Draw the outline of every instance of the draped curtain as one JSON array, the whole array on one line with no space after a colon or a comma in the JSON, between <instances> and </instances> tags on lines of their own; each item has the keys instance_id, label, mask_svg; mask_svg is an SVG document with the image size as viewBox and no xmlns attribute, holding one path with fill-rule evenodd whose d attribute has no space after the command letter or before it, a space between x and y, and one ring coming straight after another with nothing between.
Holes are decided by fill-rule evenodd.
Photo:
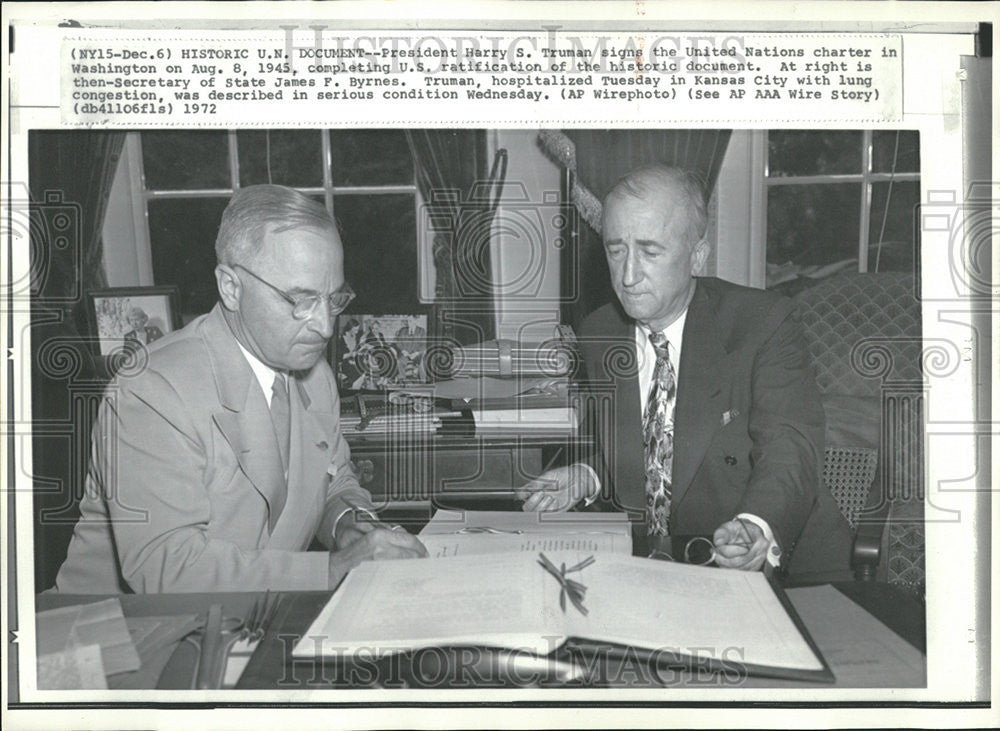
<instances>
[{"instance_id":1,"label":"draped curtain","mask_svg":"<svg viewBox=\"0 0 1000 731\"><path fill-rule=\"evenodd\" d=\"M433 233L433 255L436 272L436 320L435 335L447 341L454 340L462 344L495 338L495 326L490 247L492 213L489 209L485 130L407 130L406 135L416 165L417 181L424 203L426 215L421 216L421 225L428 225Z\"/></svg>"},{"instance_id":2,"label":"draped curtain","mask_svg":"<svg viewBox=\"0 0 1000 731\"><path fill-rule=\"evenodd\" d=\"M83 131L33 131L29 134L31 311L32 468L35 524L34 547L36 591L51 586L65 555L78 513L77 504L82 494L92 422L103 386L87 339L86 291L106 284L102 263L102 230L109 193L124 141L123 132Z\"/></svg>"},{"instance_id":3,"label":"draped curtain","mask_svg":"<svg viewBox=\"0 0 1000 731\"><path fill-rule=\"evenodd\" d=\"M577 300L567 303L563 317L576 328L585 315L614 298L599 233L593 225L599 217L599 201L603 199L617 180L634 167L657 162L686 169L700 175L708 192L712 192L729 140L730 130L633 130L565 130L561 133L542 133L541 140L543 147L575 177L574 203L581 211L577 225L579 256L568 265L580 267L580 276L575 280L582 283Z\"/></svg>"}]
</instances>

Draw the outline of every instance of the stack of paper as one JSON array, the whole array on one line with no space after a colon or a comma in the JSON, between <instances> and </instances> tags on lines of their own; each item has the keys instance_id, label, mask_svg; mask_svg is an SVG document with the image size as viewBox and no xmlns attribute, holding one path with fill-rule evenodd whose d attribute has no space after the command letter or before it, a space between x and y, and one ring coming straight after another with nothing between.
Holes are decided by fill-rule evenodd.
<instances>
[{"instance_id":1,"label":"stack of paper","mask_svg":"<svg viewBox=\"0 0 1000 731\"><path fill-rule=\"evenodd\" d=\"M576 409L570 407L563 408L526 408L473 410L473 415L476 427L476 434L480 436L501 436L515 433L524 434L568 436L576 433L578 424Z\"/></svg>"},{"instance_id":2,"label":"stack of paper","mask_svg":"<svg viewBox=\"0 0 1000 731\"><path fill-rule=\"evenodd\" d=\"M459 555L482 554L505 552L525 552L529 553L570 551L619 553L629 555L632 549L631 529L625 513L544 513L513 511L462 511L438 510L418 536L434 559Z\"/></svg>"},{"instance_id":3,"label":"stack of paper","mask_svg":"<svg viewBox=\"0 0 1000 731\"><path fill-rule=\"evenodd\" d=\"M140 669L140 659L130 634L118 599L110 599L90 604L71 606L40 612L36 616L36 626L38 669L38 687L42 689L66 688L68 683L78 683L77 688L107 688L105 676Z\"/></svg>"}]
</instances>

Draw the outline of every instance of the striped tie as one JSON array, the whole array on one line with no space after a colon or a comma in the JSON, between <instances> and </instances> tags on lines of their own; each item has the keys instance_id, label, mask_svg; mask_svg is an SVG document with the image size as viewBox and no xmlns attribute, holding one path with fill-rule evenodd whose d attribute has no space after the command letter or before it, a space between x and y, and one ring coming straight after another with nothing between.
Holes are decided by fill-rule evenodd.
<instances>
[{"instance_id":1,"label":"striped tie","mask_svg":"<svg viewBox=\"0 0 1000 731\"><path fill-rule=\"evenodd\" d=\"M668 536L668 521L670 513L671 487L671 473L673 453L673 423L676 394L675 372L669 358L667 340L661 332L650 333L650 341L656 353L657 359L643 418L643 439L645 459L646 495L648 514L648 533L652 536Z\"/></svg>"}]
</instances>

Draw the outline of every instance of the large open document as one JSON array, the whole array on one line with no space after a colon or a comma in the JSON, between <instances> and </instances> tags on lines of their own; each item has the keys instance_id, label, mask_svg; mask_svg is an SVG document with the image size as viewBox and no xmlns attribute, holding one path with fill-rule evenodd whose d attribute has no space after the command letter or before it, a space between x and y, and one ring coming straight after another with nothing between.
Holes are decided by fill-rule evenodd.
<instances>
[{"instance_id":1,"label":"large open document","mask_svg":"<svg viewBox=\"0 0 1000 731\"><path fill-rule=\"evenodd\" d=\"M829 681L834 677L783 595L762 573L698 567L610 553L596 553L588 566L564 576L585 587L581 610L562 596L566 589L559 576L541 565L539 555L513 552L424 560L368 562L352 570L293 651L293 657L379 655L428 647L472 645L503 648L547 655L566 643L628 649L656 662L678 664L695 657L703 665L749 673ZM584 564L591 554L579 551L545 554L551 565L562 568Z\"/></svg>"}]
</instances>

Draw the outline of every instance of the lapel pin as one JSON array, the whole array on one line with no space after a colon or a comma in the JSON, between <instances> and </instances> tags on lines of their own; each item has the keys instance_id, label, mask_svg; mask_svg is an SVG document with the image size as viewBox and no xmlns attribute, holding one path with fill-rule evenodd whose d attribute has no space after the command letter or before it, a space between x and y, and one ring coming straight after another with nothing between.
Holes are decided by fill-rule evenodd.
<instances>
[{"instance_id":1,"label":"lapel pin","mask_svg":"<svg viewBox=\"0 0 1000 731\"><path fill-rule=\"evenodd\" d=\"M736 409L732 409L723 413L721 419L722 426L726 426L734 419L739 416L740 412Z\"/></svg>"}]
</instances>

